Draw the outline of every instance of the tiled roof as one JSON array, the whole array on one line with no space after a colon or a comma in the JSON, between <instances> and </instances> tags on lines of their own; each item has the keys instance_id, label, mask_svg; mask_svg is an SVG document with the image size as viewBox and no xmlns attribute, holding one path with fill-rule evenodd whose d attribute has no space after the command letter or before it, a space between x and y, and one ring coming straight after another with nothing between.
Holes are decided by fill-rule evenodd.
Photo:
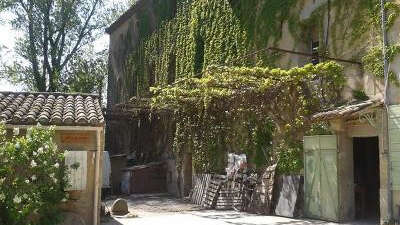
<instances>
[{"instance_id":1,"label":"tiled roof","mask_svg":"<svg viewBox=\"0 0 400 225\"><path fill-rule=\"evenodd\" d=\"M318 113L312 116L313 121L317 120L328 120L342 118L351 117L364 111L368 111L369 110L383 105L383 101L379 99L375 99L377 100L369 100L361 102L352 103L347 105L341 106L337 108L327 111Z\"/></svg>"},{"instance_id":2,"label":"tiled roof","mask_svg":"<svg viewBox=\"0 0 400 225\"><path fill-rule=\"evenodd\" d=\"M0 92L0 121L4 121L8 124L21 125L35 125L38 123L45 125L80 126L101 126L104 124L104 120L98 95L78 94L56 93L13 92Z\"/></svg>"}]
</instances>

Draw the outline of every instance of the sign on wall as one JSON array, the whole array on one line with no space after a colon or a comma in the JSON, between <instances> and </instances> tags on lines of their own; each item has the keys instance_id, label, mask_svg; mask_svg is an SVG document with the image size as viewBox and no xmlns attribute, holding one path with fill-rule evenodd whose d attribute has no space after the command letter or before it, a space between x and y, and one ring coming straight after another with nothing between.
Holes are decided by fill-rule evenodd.
<instances>
[{"instance_id":1,"label":"sign on wall","mask_svg":"<svg viewBox=\"0 0 400 225\"><path fill-rule=\"evenodd\" d=\"M82 143L88 143L90 140L89 134L86 132L77 133L73 132L75 133L65 133L61 134L61 143L65 144Z\"/></svg>"},{"instance_id":2,"label":"sign on wall","mask_svg":"<svg viewBox=\"0 0 400 225\"><path fill-rule=\"evenodd\" d=\"M66 191L83 190L87 189L86 188L87 178L87 151L67 151L65 157L65 163L69 171L68 179L70 184Z\"/></svg>"}]
</instances>

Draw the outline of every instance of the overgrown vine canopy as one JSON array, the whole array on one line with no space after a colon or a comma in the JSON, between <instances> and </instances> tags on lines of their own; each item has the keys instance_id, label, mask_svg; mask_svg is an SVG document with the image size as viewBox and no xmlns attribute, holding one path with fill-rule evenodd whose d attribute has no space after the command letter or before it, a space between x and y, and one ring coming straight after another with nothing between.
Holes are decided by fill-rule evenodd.
<instances>
[{"instance_id":1,"label":"overgrown vine canopy","mask_svg":"<svg viewBox=\"0 0 400 225\"><path fill-rule=\"evenodd\" d=\"M288 144L290 140L295 141L309 128L311 115L323 108L336 103L340 98L340 91L343 87L345 82L342 66L331 61L314 65L309 64L303 67L286 70L281 69L211 66L207 68L201 78L189 78L181 80L172 85L161 87L152 88L153 95L152 104L153 109L170 109L175 112L177 127L175 138L174 149L179 158L190 148L194 159L198 159L198 167L204 169L208 168L206 157L210 148L209 141L220 136L233 142L238 137L240 130L235 128L245 125L249 120L261 124L267 117L273 122L276 128L274 135L275 141L284 140Z\"/></svg>"}]
</instances>

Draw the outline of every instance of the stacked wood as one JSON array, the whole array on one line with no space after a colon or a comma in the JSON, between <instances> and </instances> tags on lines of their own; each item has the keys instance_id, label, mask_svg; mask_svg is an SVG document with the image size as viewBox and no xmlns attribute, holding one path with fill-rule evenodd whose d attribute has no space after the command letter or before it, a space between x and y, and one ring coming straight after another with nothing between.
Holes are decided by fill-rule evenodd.
<instances>
[{"instance_id":1,"label":"stacked wood","mask_svg":"<svg viewBox=\"0 0 400 225\"><path fill-rule=\"evenodd\" d=\"M255 174L245 175L247 174L238 174L231 178L221 175L212 175L208 174L198 175L194 178L194 188L192 192L192 202L198 204L207 209L234 210L248 211L250 212L270 215L273 206L272 202L274 181L276 165L266 168L264 172L260 177Z\"/></svg>"},{"instance_id":2,"label":"stacked wood","mask_svg":"<svg viewBox=\"0 0 400 225\"><path fill-rule=\"evenodd\" d=\"M276 164L267 168L266 168L262 175L257 182L257 184L251 198L250 207L249 211L253 213L257 213L266 215L270 215L272 210L273 202L272 202L274 182L275 174L275 170L277 165Z\"/></svg>"},{"instance_id":3,"label":"stacked wood","mask_svg":"<svg viewBox=\"0 0 400 225\"><path fill-rule=\"evenodd\" d=\"M199 205L203 205L204 196L206 195L206 190L207 192L208 188L211 178L212 175L210 174L196 174L193 178L193 185L194 187L192 191L191 198L192 202L195 204Z\"/></svg>"},{"instance_id":4,"label":"stacked wood","mask_svg":"<svg viewBox=\"0 0 400 225\"><path fill-rule=\"evenodd\" d=\"M225 183L222 187L221 187L215 208L218 209L224 210L239 209L241 210L242 206L242 191L240 186L237 186L233 188L228 185L233 182L233 181Z\"/></svg>"},{"instance_id":5,"label":"stacked wood","mask_svg":"<svg viewBox=\"0 0 400 225\"><path fill-rule=\"evenodd\" d=\"M223 183L224 182L226 177L222 175L213 175L208 185L207 191L205 193L203 200L202 206L207 209L211 209L215 208L217 201L217 200L219 196L219 192Z\"/></svg>"}]
</instances>

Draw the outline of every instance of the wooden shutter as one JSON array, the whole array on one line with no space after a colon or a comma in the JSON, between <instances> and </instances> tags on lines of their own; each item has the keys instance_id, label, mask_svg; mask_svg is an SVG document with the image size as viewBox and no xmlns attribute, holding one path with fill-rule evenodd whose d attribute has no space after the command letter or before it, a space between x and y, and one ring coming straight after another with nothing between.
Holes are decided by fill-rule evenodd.
<instances>
[{"instance_id":1,"label":"wooden shutter","mask_svg":"<svg viewBox=\"0 0 400 225\"><path fill-rule=\"evenodd\" d=\"M81 190L86 190L87 178L87 151L68 151L67 153L66 151L65 162L66 165L69 170L69 174L68 178L69 182L69 186L66 191ZM78 168L75 167L78 166Z\"/></svg>"}]
</instances>

